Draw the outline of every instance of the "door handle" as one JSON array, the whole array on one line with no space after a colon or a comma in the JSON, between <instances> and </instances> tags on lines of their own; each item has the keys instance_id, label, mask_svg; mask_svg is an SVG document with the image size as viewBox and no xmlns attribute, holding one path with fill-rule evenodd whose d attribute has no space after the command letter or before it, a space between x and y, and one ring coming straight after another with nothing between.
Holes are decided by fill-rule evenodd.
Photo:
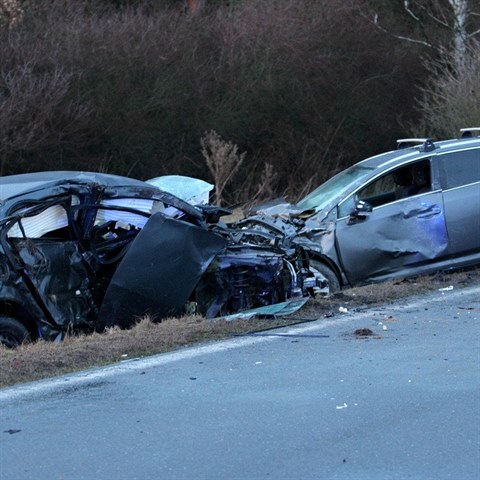
<instances>
[{"instance_id":1,"label":"door handle","mask_svg":"<svg viewBox=\"0 0 480 480\"><path fill-rule=\"evenodd\" d=\"M421 208L417 208L405 213L403 217L406 219L416 216L415 217L423 219L428 219L441 214L442 210L440 206L436 204L429 205L423 204Z\"/></svg>"},{"instance_id":2,"label":"door handle","mask_svg":"<svg viewBox=\"0 0 480 480\"><path fill-rule=\"evenodd\" d=\"M430 205L425 208L424 210L420 211L417 217L427 219L441 214L442 210L439 205L433 204L435 205Z\"/></svg>"}]
</instances>

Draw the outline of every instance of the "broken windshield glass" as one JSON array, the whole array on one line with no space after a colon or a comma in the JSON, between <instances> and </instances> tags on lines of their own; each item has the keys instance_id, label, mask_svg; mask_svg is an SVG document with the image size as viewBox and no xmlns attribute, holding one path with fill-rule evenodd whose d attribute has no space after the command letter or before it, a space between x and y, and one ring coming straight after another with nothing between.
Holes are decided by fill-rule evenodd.
<instances>
[{"instance_id":1,"label":"broken windshield glass","mask_svg":"<svg viewBox=\"0 0 480 480\"><path fill-rule=\"evenodd\" d=\"M178 175L168 175L166 176L158 177L147 180L147 183L151 184L157 187L162 191L171 193L183 200L193 205L209 204L209 194L214 189L214 185L208 183L200 179Z\"/></svg>"}]
</instances>

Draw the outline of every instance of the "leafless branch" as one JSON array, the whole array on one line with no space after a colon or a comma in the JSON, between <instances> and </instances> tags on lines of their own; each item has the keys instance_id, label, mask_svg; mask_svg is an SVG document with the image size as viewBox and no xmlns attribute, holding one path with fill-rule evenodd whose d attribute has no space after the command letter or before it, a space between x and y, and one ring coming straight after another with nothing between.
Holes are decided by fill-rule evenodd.
<instances>
[{"instance_id":1,"label":"leafless branch","mask_svg":"<svg viewBox=\"0 0 480 480\"><path fill-rule=\"evenodd\" d=\"M409 37L398 35L394 33L382 26L378 23L378 15L375 15L374 21L372 22L378 29L392 37L401 40L426 46L426 47L430 48L437 49L432 43L426 40L422 40L416 39Z\"/></svg>"},{"instance_id":2,"label":"leafless branch","mask_svg":"<svg viewBox=\"0 0 480 480\"><path fill-rule=\"evenodd\" d=\"M480 29L477 30L468 34L467 38L471 38L475 36L480 34Z\"/></svg>"},{"instance_id":3,"label":"leafless branch","mask_svg":"<svg viewBox=\"0 0 480 480\"><path fill-rule=\"evenodd\" d=\"M415 6L421 10L423 10L426 15L435 22L440 25L446 28L451 28L443 11L439 9L438 10L441 14L443 18L440 18L434 14L431 7L428 8L418 2L414 2ZM408 5L410 2L405 1L404 4L405 10L414 18L420 23L422 23L421 19L412 12Z\"/></svg>"}]
</instances>

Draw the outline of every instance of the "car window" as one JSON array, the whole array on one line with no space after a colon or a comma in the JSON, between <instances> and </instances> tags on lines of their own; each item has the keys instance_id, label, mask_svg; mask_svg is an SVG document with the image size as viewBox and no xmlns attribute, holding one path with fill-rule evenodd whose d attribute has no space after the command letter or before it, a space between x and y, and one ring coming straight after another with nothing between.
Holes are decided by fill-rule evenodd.
<instances>
[{"instance_id":1,"label":"car window","mask_svg":"<svg viewBox=\"0 0 480 480\"><path fill-rule=\"evenodd\" d=\"M339 218L352 214L356 201L361 200L375 207L387 204L408 197L431 191L431 171L430 160L427 159L404 166L398 168L378 178L356 192L339 206Z\"/></svg>"},{"instance_id":2,"label":"car window","mask_svg":"<svg viewBox=\"0 0 480 480\"><path fill-rule=\"evenodd\" d=\"M439 161L440 177L441 184L443 189L453 188L473 183L480 181L480 149L474 149L461 152L457 152L441 155L438 157Z\"/></svg>"},{"instance_id":3,"label":"car window","mask_svg":"<svg viewBox=\"0 0 480 480\"><path fill-rule=\"evenodd\" d=\"M48 208L42 212L34 216L22 218L10 228L7 234L8 237L15 238L20 238L24 237L31 238L39 238L55 230L68 226L68 218L65 210L61 205L56 205Z\"/></svg>"},{"instance_id":4,"label":"car window","mask_svg":"<svg viewBox=\"0 0 480 480\"><path fill-rule=\"evenodd\" d=\"M151 199L131 198L116 198L112 199L107 199L102 201L97 213L95 221L95 225L100 225L110 221L118 221L138 228L142 228L148 219L147 215L138 214L133 212L132 210L137 210L144 213L151 214L154 209L154 204L159 204Z\"/></svg>"},{"instance_id":5,"label":"car window","mask_svg":"<svg viewBox=\"0 0 480 480\"><path fill-rule=\"evenodd\" d=\"M315 209L318 211L324 208L333 200L345 191L355 182L365 176L371 174L372 170L371 168L355 165L339 173L321 185L301 200L294 207L303 210Z\"/></svg>"},{"instance_id":6,"label":"car window","mask_svg":"<svg viewBox=\"0 0 480 480\"><path fill-rule=\"evenodd\" d=\"M359 191L358 196L361 200L370 201L372 204L380 202L375 201L375 198L380 197L391 194L395 191L396 185L394 175L396 174L387 174L382 177L376 181Z\"/></svg>"},{"instance_id":7,"label":"car window","mask_svg":"<svg viewBox=\"0 0 480 480\"><path fill-rule=\"evenodd\" d=\"M430 164L429 160L424 160L401 167L381 177L358 192L358 198L369 203L373 206L379 206L400 199L427 192L431 190L431 181Z\"/></svg>"},{"instance_id":8,"label":"car window","mask_svg":"<svg viewBox=\"0 0 480 480\"><path fill-rule=\"evenodd\" d=\"M49 205L42 209L40 205L29 206L17 212L18 219L7 232L8 238L39 238L49 236L56 236L62 230L69 226L69 219L64 204ZM71 202L72 205L79 205L79 198L72 195Z\"/></svg>"}]
</instances>

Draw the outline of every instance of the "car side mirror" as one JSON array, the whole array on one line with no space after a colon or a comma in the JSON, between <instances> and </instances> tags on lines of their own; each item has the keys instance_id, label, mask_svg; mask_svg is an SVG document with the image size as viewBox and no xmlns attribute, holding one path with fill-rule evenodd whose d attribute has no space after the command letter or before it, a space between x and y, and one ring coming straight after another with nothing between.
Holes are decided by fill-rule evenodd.
<instances>
[{"instance_id":1,"label":"car side mirror","mask_svg":"<svg viewBox=\"0 0 480 480\"><path fill-rule=\"evenodd\" d=\"M349 223L356 223L357 221L366 219L369 216L373 209L372 205L362 200L358 200L355 205L354 209L350 215Z\"/></svg>"}]
</instances>

